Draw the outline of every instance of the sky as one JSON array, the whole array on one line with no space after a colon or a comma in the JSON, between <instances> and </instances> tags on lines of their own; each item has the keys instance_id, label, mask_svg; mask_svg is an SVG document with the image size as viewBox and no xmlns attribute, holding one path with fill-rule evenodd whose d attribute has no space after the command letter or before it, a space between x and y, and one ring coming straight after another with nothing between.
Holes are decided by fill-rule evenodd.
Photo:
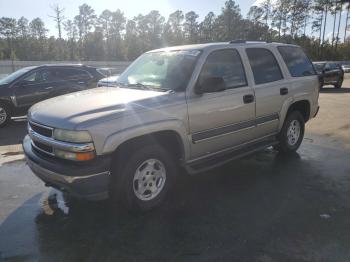
<instances>
[{"instance_id":1,"label":"sky","mask_svg":"<svg viewBox=\"0 0 350 262\"><path fill-rule=\"evenodd\" d=\"M49 30L49 35L53 35L57 36L57 31L55 22L50 17L53 13L51 6L56 4L65 9L64 14L65 17L71 19L78 13L78 6L84 3L86 3L94 9L98 16L103 10L108 9L112 11L119 9L124 12L125 16L130 19L139 14L146 14L153 10L158 10L166 19L169 14L177 10L181 10L185 12L192 11L192 10L199 14L199 22L203 19L208 12L212 11L216 14L219 14L226 0L0 0L0 16L19 18L23 16L30 20L39 16L44 21L46 26ZM235 2L240 6L243 16L245 17L250 7L262 0L236 0ZM329 20L328 29L325 33L329 36L332 26L330 18Z\"/></svg>"}]
</instances>

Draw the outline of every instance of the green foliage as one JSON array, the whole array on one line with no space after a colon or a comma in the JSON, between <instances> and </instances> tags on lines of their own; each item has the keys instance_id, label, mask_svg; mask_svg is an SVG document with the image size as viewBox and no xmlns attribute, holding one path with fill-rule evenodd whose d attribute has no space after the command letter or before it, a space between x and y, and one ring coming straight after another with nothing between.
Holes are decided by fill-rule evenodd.
<instances>
[{"instance_id":1,"label":"green foliage","mask_svg":"<svg viewBox=\"0 0 350 262\"><path fill-rule=\"evenodd\" d=\"M227 0L218 15L210 11L202 21L198 20L199 16L193 10L184 14L181 10L173 11L166 20L156 9L146 14L141 14L131 19L127 19L121 10L104 10L101 14L97 15L92 7L86 4L79 6L78 13L73 19L64 19L64 9L57 6L51 7L55 15L50 17L57 23L58 37L48 36L48 32L43 21L38 17L29 22L24 16L17 20L13 18L5 17L0 18L0 59L39 60L70 60L74 61L95 60L133 60L146 51L166 46L211 42L228 41L235 39L260 40L276 41L297 44L303 47L313 60L350 60L350 47L346 38L342 42L339 37L340 25L344 26L342 32L347 33L350 14L349 1L340 2L333 0L265 0L258 6L252 6L247 14L247 18L243 18L239 7L234 0ZM331 19L333 27L332 39L325 39L326 18ZM317 37L306 35L308 28L312 28L312 32L317 34Z\"/></svg>"}]
</instances>

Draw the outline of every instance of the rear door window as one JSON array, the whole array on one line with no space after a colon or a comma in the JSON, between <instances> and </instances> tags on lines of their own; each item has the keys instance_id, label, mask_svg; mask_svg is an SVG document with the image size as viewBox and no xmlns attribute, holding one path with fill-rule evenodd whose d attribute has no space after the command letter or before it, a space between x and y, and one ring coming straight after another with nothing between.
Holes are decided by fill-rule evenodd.
<instances>
[{"instance_id":1,"label":"rear door window","mask_svg":"<svg viewBox=\"0 0 350 262\"><path fill-rule=\"evenodd\" d=\"M90 74L87 71L78 69L61 68L63 69L59 69L55 70L57 71L58 78L59 77L64 80L72 81L77 80L88 80L92 78Z\"/></svg>"},{"instance_id":2,"label":"rear door window","mask_svg":"<svg viewBox=\"0 0 350 262\"><path fill-rule=\"evenodd\" d=\"M271 51L265 48L247 48L246 51L252 71L254 76L255 84L262 84L277 81L283 79L282 73L278 63L275 57Z\"/></svg>"},{"instance_id":3,"label":"rear door window","mask_svg":"<svg viewBox=\"0 0 350 262\"><path fill-rule=\"evenodd\" d=\"M278 49L282 57L288 68L291 75L291 76L296 77L300 77L314 75L316 74L313 66L310 60L303 51L300 47L288 46L279 46Z\"/></svg>"},{"instance_id":4,"label":"rear door window","mask_svg":"<svg viewBox=\"0 0 350 262\"><path fill-rule=\"evenodd\" d=\"M202 69L199 79L200 82L208 77L222 77L225 82L226 89L238 88L239 87L247 86L247 82L244 69L241 58L237 50L233 49L226 49L222 50L218 50L214 51L208 56L206 61Z\"/></svg>"},{"instance_id":5,"label":"rear door window","mask_svg":"<svg viewBox=\"0 0 350 262\"><path fill-rule=\"evenodd\" d=\"M331 63L330 66L332 70L336 70L340 68L339 67L338 64L335 63Z\"/></svg>"}]
</instances>

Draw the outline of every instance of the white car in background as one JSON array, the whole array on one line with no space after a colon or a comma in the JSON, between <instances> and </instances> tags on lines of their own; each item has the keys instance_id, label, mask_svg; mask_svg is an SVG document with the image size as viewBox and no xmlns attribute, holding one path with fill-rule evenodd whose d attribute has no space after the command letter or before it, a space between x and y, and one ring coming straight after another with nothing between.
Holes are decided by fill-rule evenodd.
<instances>
[{"instance_id":1,"label":"white car in background","mask_svg":"<svg viewBox=\"0 0 350 262\"><path fill-rule=\"evenodd\" d=\"M97 84L98 87L106 86L109 87L113 87L117 86L117 81L119 77L119 75L113 75L115 76L110 76L102 79L100 80L99 81Z\"/></svg>"},{"instance_id":2,"label":"white car in background","mask_svg":"<svg viewBox=\"0 0 350 262\"><path fill-rule=\"evenodd\" d=\"M349 73L350 71L350 65L344 64L343 66L342 64L342 68L344 72L345 73Z\"/></svg>"}]
</instances>

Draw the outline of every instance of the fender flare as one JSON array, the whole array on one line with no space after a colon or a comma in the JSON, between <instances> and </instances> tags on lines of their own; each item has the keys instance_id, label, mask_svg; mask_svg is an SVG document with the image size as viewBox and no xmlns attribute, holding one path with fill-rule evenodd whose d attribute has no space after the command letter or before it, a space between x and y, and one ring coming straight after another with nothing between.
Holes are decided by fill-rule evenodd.
<instances>
[{"instance_id":1,"label":"fender flare","mask_svg":"<svg viewBox=\"0 0 350 262\"><path fill-rule=\"evenodd\" d=\"M171 131L176 133L182 144L183 150L183 155L184 159L188 159L190 152L190 146L187 134L187 129L184 125L183 122L177 119L168 119L164 120L152 122L135 126L120 130L108 136L103 145L102 150L103 154L113 153L121 145L125 142L135 138L160 132L165 131Z\"/></svg>"},{"instance_id":2,"label":"fender flare","mask_svg":"<svg viewBox=\"0 0 350 262\"><path fill-rule=\"evenodd\" d=\"M288 111L293 104L300 101L307 101L309 104L311 110L311 104L312 106L311 99L307 97L299 97L297 98L291 97L284 101L280 114L280 121L278 129L279 132L281 130L288 112ZM311 115L311 112L310 113Z\"/></svg>"}]
</instances>

